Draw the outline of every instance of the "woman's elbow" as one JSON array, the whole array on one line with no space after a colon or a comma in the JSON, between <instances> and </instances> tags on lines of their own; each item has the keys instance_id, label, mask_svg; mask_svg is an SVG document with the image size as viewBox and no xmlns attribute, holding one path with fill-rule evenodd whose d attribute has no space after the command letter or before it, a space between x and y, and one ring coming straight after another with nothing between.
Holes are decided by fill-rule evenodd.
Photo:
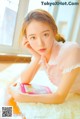
<instances>
[{"instance_id":1,"label":"woman's elbow","mask_svg":"<svg viewBox=\"0 0 80 119\"><path fill-rule=\"evenodd\" d=\"M65 99L64 97L58 94L57 94L55 98L53 99L52 99L51 103L54 104L60 104L64 103Z\"/></svg>"},{"instance_id":2,"label":"woman's elbow","mask_svg":"<svg viewBox=\"0 0 80 119\"><path fill-rule=\"evenodd\" d=\"M57 104L61 104L64 103L65 99L66 98L62 95L59 95Z\"/></svg>"},{"instance_id":3,"label":"woman's elbow","mask_svg":"<svg viewBox=\"0 0 80 119\"><path fill-rule=\"evenodd\" d=\"M60 99L57 104L61 104L64 103L65 100L64 99Z\"/></svg>"},{"instance_id":4,"label":"woman's elbow","mask_svg":"<svg viewBox=\"0 0 80 119\"><path fill-rule=\"evenodd\" d=\"M62 99L57 99L59 100L55 101L55 104L60 104L64 103L64 100Z\"/></svg>"}]
</instances>

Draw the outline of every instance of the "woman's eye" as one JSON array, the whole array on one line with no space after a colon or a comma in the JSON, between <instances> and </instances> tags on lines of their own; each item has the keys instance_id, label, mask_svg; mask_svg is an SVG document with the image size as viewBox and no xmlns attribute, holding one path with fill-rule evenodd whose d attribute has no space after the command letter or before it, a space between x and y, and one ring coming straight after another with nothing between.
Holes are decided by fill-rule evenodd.
<instances>
[{"instance_id":1,"label":"woman's eye","mask_svg":"<svg viewBox=\"0 0 80 119\"><path fill-rule=\"evenodd\" d=\"M47 33L45 33L44 36L47 37L50 35Z\"/></svg>"},{"instance_id":2,"label":"woman's eye","mask_svg":"<svg viewBox=\"0 0 80 119\"><path fill-rule=\"evenodd\" d=\"M31 37L30 40L35 40L37 38L35 37Z\"/></svg>"}]
</instances>

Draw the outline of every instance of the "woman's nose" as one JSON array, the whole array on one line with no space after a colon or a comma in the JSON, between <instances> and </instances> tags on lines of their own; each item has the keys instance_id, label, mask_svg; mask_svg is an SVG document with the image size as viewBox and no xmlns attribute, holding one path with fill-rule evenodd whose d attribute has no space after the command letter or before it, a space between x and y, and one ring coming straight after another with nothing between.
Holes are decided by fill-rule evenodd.
<instances>
[{"instance_id":1,"label":"woman's nose","mask_svg":"<svg viewBox=\"0 0 80 119\"><path fill-rule=\"evenodd\" d=\"M38 38L38 44L39 46L43 46L44 44L43 40L40 38Z\"/></svg>"}]
</instances>

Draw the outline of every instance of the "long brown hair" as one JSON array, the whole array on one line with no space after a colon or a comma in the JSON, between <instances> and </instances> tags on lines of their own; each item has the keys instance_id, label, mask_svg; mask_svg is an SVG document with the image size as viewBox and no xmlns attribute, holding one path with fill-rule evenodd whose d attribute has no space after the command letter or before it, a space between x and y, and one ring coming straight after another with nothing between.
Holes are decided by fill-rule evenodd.
<instances>
[{"instance_id":1,"label":"long brown hair","mask_svg":"<svg viewBox=\"0 0 80 119\"><path fill-rule=\"evenodd\" d=\"M27 15L24 19L24 20L21 31L20 35L20 39L19 37L20 41L21 41L24 35L25 37L26 35L26 29L29 23L31 23L32 20L40 21L45 23L45 22L49 24L55 34L56 34L55 37L56 40L59 41L65 42L64 38L59 34L58 33L58 29L56 24L53 18L47 11L40 9L35 9L37 10L33 10L27 14Z\"/></svg>"}]
</instances>

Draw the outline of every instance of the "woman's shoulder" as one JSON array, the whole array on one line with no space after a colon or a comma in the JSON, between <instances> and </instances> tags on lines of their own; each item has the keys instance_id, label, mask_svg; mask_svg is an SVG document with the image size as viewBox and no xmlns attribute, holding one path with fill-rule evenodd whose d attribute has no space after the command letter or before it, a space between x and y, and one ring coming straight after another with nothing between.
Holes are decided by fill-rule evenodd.
<instances>
[{"instance_id":1,"label":"woman's shoulder","mask_svg":"<svg viewBox=\"0 0 80 119\"><path fill-rule=\"evenodd\" d=\"M73 42L67 41L66 42L62 44L59 54L59 58L61 56L65 56L66 57L70 55L74 55L73 54L75 55L76 53L80 53L80 46L77 42Z\"/></svg>"},{"instance_id":2,"label":"woman's shoulder","mask_svg":"<svg viewBox=\"0 0 80 119\"><path fill-rule=\"evenodd\" d=\"M69 72L74 69L78 67L80 67L80 45L78 43L74 42L65 42L62 46L59 54L58 61L58 66L61 67L59 68L63 70L63 73Z\"/></svg>"},{"instance_id":3,"label":"woman's shoulder","mask_svg":"<svg viewBox=\"0 0 80 119\"><path fill-rule=\"evenodd\" d=\"M80 64L80 45L78 43L74 42L65 42L61 48L58 58L58 62L59 66L65 68L63 69L68 68L69 68L73 66L78 66L76 65Z\"/></svg>"},{"instance_id":4,"label":"woman's shoulder","mask_svg":"<svg viewBox=\"0 0 80 119\"><path fill-rule=\"evenodd\" d=\"M63 49L66 50L75 49L80 48L80 44L76 42L66 41L67 42L63 43L62 47L62 51Z\"/></svg>"},{"instance_id":5,"label":"woman's shoulder","mask_svg":"<svg viewBox=\"0 0 80 119\"><path fill-rule=\"evenodd\" d=\"M61 46L57 60L59 63L63 63L68 61L69 60L73 60L74 62L76 57L77 58L80 60L80 45L78 43L74 42L66 41L66 42L61 45Z\"/></svg>"}]
</instances>

